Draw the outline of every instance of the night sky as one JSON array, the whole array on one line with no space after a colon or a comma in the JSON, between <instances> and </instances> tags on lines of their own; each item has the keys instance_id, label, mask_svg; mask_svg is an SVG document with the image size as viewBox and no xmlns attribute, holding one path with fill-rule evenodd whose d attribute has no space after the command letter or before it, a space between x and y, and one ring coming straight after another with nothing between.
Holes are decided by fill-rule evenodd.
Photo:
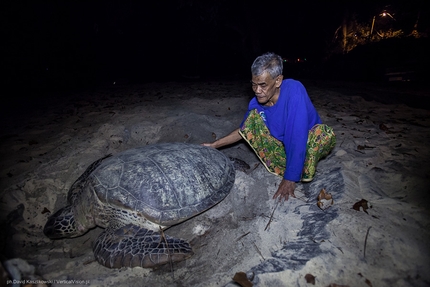
<instances>
[{"instance_id":1,"label":"night sky","mask_svg":"<svg viewBox=\"0 0 430 287\"><path fill-rule=\"evenodd\" d=\"M428 1L374 1L370 4L364 4L360 1L291 1L271 0L265 1L195 0L146 1L128 0L120 1L108 0L104 1L2 1L2 27L5 43L2 69L7 76L3 79L6 83L27 87L46 86L53 82L60 86L70 86L71 82L83 85L95 81L110 81L120 78L127 78L137 82L173 80L186 76L206 76L224 77L240 75L248 78L250 65L255 57L267 51L273 51L286 58L305 58L312 63L322 62L335 31L341 24L345 13L354 13L364 21L370 20L374 14L388 7L397 13L409 14L407 25L412 26L418 11L422 11L421 22L428 26Z\"/></svg>"}]
</instances>

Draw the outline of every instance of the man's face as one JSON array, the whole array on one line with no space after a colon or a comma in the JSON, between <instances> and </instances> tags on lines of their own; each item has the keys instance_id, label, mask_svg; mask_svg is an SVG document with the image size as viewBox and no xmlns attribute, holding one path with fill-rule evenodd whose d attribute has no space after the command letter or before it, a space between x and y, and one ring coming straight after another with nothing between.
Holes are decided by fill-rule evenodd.
<instances>
[{"instance_id":1,"label":"man's face","mask_svg":"<svg viewBox=\"0 0 430 287\"><path fill-rule=\"evenodd\" d=\"M266 70L264 73L258 76L252 76L252 88L254 92L258 102L263 105L271 105L275 104L278 98L279 94L279 88L282 82L282 75L278 76L274 80Z\"/></svg>"}]
</instances>

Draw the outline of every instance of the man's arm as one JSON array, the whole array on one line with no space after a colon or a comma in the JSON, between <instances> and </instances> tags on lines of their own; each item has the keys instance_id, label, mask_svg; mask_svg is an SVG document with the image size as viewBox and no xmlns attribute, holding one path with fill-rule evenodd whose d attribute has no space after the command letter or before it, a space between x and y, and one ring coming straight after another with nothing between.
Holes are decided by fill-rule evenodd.
<instances>
[{"instance_id":1,"label":"man's arm","mask_svg":"<svg viewBox=\"0 0 430 287\"><path fill-rule=\"evenodd\" d=\"M235 143L242 139L241 135L239 133L239 128L238 128L226 136L215 141L211 143L202 143L202 145L214 148L220 148L220 147Z\"/></svg>"}]
</instances>

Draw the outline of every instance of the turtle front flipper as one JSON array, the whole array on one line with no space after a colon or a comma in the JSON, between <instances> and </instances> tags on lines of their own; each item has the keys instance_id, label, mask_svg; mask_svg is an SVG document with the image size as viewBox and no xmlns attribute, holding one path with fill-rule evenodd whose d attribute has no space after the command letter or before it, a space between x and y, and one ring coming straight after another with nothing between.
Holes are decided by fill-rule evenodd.
<instances>
[{"instance_id":1,"label":"turtle front flipper","mask_svg":"<svg viewBox=\"0 0 430 287\"><path fill-rule=\"evenodd\" d=\"M162 236L158 233L144 228L130 224L114 230L108 228L98 237L93 248L94 254L99 263L110 268L133 267L139 267L147 268L159 266L171 262L178 262L186 259L193 255L192 249L188 242L181 239L174 238L167 236Z\"/></svg>"}]
</instances>

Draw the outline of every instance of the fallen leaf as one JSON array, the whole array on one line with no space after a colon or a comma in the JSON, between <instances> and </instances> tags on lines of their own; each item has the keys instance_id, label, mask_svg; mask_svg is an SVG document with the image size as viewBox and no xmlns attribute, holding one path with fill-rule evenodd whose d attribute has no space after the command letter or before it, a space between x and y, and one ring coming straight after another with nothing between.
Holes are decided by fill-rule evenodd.
<instances>
[{"instance_id":1,"label":"fallen leaf","mask_svg":"<svg viewBox=\"0 0 430 287\"><path fill-rule=\"evenodd\" d=\"M328 200L332 199L332 196L329 192L328 194L324 188L320 191L320 192L318 196L318 200L324 199Z\"/></svg>"},{"instance_id":2,"label":"fallen leaf","mask_svg":"<svg viewBox=\"0 0 430 287\"><path fill-rule=\"evenodd\" d=\"M333 204L333 200L328 200L322 199L322 200L317 202L317 205L320 209L325 210L332 206Z\"/></svg>"},{"instance_id":3,"label":"fallen leaf","mask_svg":"<svg viewBox=\"0 0 430 287\"><path fill-rule=\"evenodd\" d=\"M45 207L44 207L43 211L40 213L44 214L47 213L51 213L51 211Z\"/></svg>"},{"instance_id":4,"label":"fallen leaf","mask_svg":"<svg viewBox=\"0 0 430 287\"><path fill-rule=\"evenodd\" d=\"M306 282L311 284L315 285L315 276L312 276L314 275L308 273L308 274L305 275Z\"/></svg>"},{"instance_id":5,"label":"fallen leaf","mask_svg":"<svg viewBox=\"0 0 430 287\"><path fill-rule=\"evenodd\" d=\"M249 280L244 272L238 272L234 275L233 280L233 281L239 284L240 286L245 287L252 287L253 285L254 284L250 281Z\"/></svg>"},{"instance_id":6,"label":"fallen leaf","mask_svg":"<svg viewBox=\"0 0 430 287\"><path fill-rule=\"evenodd\" d=\"M360 211L360 207L362 208L364 212L368 213L367 210L368 209L369 209L368 201L364 199L363 199L359 201L354 204L352 208L355 210Z\"/></svg>"},{"instance_id":7,"label":"fallen leaf","mask_svg":"<svg viewBox=\"0 0 430 287\"><path fill-rule=\"evenodd\" d=\"M319 194L318 197L317 205L320 209L324 210L327 209L333 205L334 201L331 194L326 192L326 190L324 189L322 189Z\"/></svg>"},{"instance_id":8,"label":"fallen leaf","mask_svg":"<svg viewBox=\"0 0 430 287\"><path fill-rule=\"evenodd\" d=\"M217 136L216 135L213 131L212 134L212 138L215 139L216 139Z\"/></svg>"}]
</instances>

